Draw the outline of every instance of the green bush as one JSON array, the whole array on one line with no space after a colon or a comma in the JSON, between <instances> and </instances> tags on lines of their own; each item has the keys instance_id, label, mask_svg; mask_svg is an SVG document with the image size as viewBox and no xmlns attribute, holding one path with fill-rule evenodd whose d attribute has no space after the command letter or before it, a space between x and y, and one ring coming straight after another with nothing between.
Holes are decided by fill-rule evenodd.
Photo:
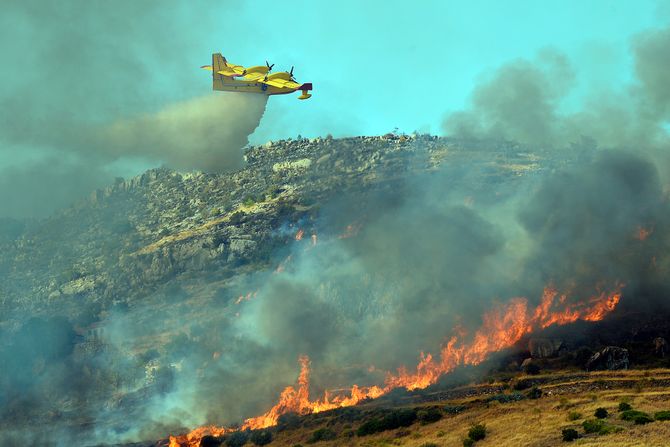
<instances>
[{"instance_id":1,"label":"green bush","mask_svg":"<svg viewBox=\"0 0 670 447\"><path fill-rule=\"evenodd\" d=\"M482 424L476 424L472 426L468 432L468 437L474 441L478 441L484 439L486 436L486 426Z\"/></svg>"},{"instance_id":2,"label":"green bush","mask_svg":"<svg viewBox=\"0 0 670 447\"><path fill-rule=\"evenodd\" d=\"M650 415L646 414L642 414L637 416L633 419L633 420L636 425L643 425L654 421L654 420Z\"/></svg>"},{"instance_id":3,"label":"green bush","mask_svg":"<svg viewBox=\"0 0 670 447\"><path fill-rule=\"evenodd\" d=\"M593 419L589 420L585 420L582 424L585 433L600 433L605 426L605 422L599 419L594 420Z\"/></svg>"},{"instance_id":4,"label":"green bush","mask_svg":"<svg viewBox=\"0 0 670 447\"><path fill-rule=\"evenodd\" d=\"M579 438L579 434L576 429L568 428L562 430L562 440L565 442L571 442Z\"/></svg>"},{"instance_id":5,"label":"green bush","mask_svg":"<svg viewBox=\"0 0 670 447\"><path fill-rule=\"evenodd\" d=\"M665 411L660 411L655 413L654 416L656 420L662 421L666 421L670 420L670 411L668 410L663 410Z\"/></svg>"},{"instance_id":6,"label":"green bush","mask_svg":"<svg viewBox=\"0 0 670 447\"><path fill-rule=\"evenodd\" d=\"M628 411L632 409L631 405L625 402L621 402L620 404L619 402L618 411L621 412Z\"/></svg>"},{"instance_id":7,"label":"green bush","mask_svg":"<svg viewBox=\"0 0 670 447\"><path fill-rule=\"evenodd\" d=\"M357 436L365 436L373 434L382 431L382 425L380 419L372 419L367 421L360 425L356 432Z\"/></svg>"},{"instance_id":8,"label":"green bush","mask_svg":"<svg viewBox=\"0 0 670 447\"><path fill-rule=\"evenodd\" d=\"M604 419L608 417L608 412L605 408L599 407L601 408L597 408L594 414L595 417L599 419Z\"/></svg>"},{"instance_id":9,"label":"green bush","mask_svg":"<svg viewBox=\"0 0 670 447\"><path fill-rule=\"evenodd\" d=\"M623 411L620 415L620 419L627 421L633 421L635 424L640 425L648 423L653 421L652 417L646 413L636 410L632 410Z\"/></svg>"},{"instance_id":10,"label":"green bush","mask_svg":"<svg viewBox=\"0 0 670 447\"><path fill-rule=\"evenodd\" d=\"M526 394L527 397L531 399L539 399L542 395L542 391L541 389L537 387L533 387L533 388L529 390Z\"/></svg>"},{"instance_id":11,"label":"green bush","mask_svg":"<svg viewBox=\"0 0 670 447\"><path fill-rule=\"evenodd\" d=\"M381 422L380 426L381 430L390 430L395 429L401 427L407 427L411 425L416 421L417 417L417 412L413 409L402 409L400 410L394 410L384 416Z\"/></svg>"},{"instance_id":12,"label":"green bush","mask_svg":"<svg viewBox=\"0 0 670 447\"><path fill-rule=\"evenodd\" d=\"M433 407L417 411L416 415L418 420L423 424L427 424L436 422L442 418L442 411L438 408Z\"/></svg>"},{"instance_id":13,"label":"green bush","mask_svg":"<svg viewBox=\"0 0 670 447\"><path fill-rule=\"evenodd\" d=\"M315 442L331 440L335 439L337 435L334 431L328 428L320 428L313 432L312 435L308 441L308 443L315 443Z\"/></svg>"},{"instance_id":14,"label":"green bush","mask_svg":"<svg viewBox=\"0 0 670 447\"><path fill-rule=\"evenodd\" d=\"M473 439L469 438L465 438L463 441L463 446L466 447L470 447L474 446L475 442Z\"/></svg>"},{"instance_id":15,"label":"green bush","mask_svg":"<svg viewBox=\"0 0 670 447\"><path fill-rule=\"evenodd\" d=\"M268 444L272 442L273 436L272 438L272 433L268 430L257 430L251 433L250 438L251 442L257 446L263 446Z\"/></svg>"},{"instance_id":16,"label":"green bush","mask_svg":"<svg viewBox=\"0 0 670 447\"><path fill-rule=\"evenodd\" d=\"M580 419L584 416L579 412L575 411L572 411L568 413L568 420L571 421L575 421Z\"/></svg>"}]
</instances>

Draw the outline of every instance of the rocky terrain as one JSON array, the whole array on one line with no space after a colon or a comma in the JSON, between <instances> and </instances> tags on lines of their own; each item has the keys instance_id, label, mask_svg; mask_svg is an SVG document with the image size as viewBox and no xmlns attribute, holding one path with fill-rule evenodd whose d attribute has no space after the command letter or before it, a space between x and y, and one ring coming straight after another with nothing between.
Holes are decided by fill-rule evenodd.
<instances>
[{"instance_id":1,"label":"rocky terrain","mask_svg":"<svg viewBox=\"0 0 670 447\"><path fill-rule=\"evenodd\" d=\"M160 167L92 193L90 197L41 221L3 221L0 226L0 341L0 353L11 357L17 377L2 377L0 384L12 390L1 397L0 432L24 439L23 424L45 424L88 439L141 439L180 429L180 421L157 421L148 434L132 432L132 420L156 411L145 407L152 397L164 395L182 377L219 380L202 359L219 359L221 347L239 343L218 331L239 316L235 305L254 296L245 283L248 274L281 271L290 244L297 239L316 241L352 236L365 221L366 209L379 191L391 196L419 176L429 176L441 169L454 169L449 181L455 191L465 182L471 194L481 194L478 200L496 201L522 179L527 180L588 158L583 147L576 145L555 157L551 152L507 142L450 139L424 135L388 135L377 137L297 139L273 142L245 149L246 168L228 174L182 173ZM323 219L330 203L352 196L350 215L361 217L354 222L335 217ZM25 384L27 391L14 386L25 376L38 377L37 383ZM184 363L184 357L198 353L198 362ZM241 407L235 417L247 416L250 409ZM58 387L45 384L58 379ZM466 205L473 197L463 196Z\"/></svg>"},{"instance_id":2,"label":"rocky terrain","mask_svg":"<svg viewBox=\"0 0 670 447\"><path fill-rule=\"evenodd\" d=\"M246 150L247 168L230 174L181 173L166 169L154 169L129 180L119 179L113 186L92 193L90 198L45 220L30 222L6 222L1 244L0 273L3 279L0 288L2 315L10 315L14 310L29 308L36 313L80 309L80 303L95 304L83 321L92 322L99 313L119 305L130 305L186 273L191 276L215 270L219 279L230 277L250 263L270 262L269 255L276 246L284 244L293 237L293 233L280 231L281 227L303 221L318 213L319 206L341 195L394 187L415 174L433 169L442 164L466 164L484 186L555 168L557 164L570 163L570 157L554 160L512 143L465 141L425 136L404 136L388 135L383 137L363 137L340 139L302 139L273 142ZM579 150L570 156L579 158Z\"/></svg>"}]
</instances>

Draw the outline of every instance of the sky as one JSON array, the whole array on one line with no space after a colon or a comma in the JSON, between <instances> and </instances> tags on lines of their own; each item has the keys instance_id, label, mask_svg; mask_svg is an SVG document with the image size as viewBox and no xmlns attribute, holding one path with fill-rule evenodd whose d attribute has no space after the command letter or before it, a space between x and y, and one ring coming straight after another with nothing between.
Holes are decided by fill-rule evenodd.
<instances>
[{"instance_id":1,"label":"sky","mask_svg":"<svg viewBox=\"0 0 670 447\"><path fill-rule=\"evenodd\" d=\"M641 32L670 24L670 2L659 0L625 1L414 1L293 1L284 5L264 0L252 2L212 1L66 1L6 0L0 20L0 54L4 60L0 73L0 203L0 217L43 217L119 177L129 177L160 164L183 170L226 171L242 167L241 146L292 137L375 135L391 131L444 133L445 115L467 107L474 88L504 64L520 59L532 59L549 48L564 55L579 76L560 107L576 107L581 94L629 82L634 71L630 40ZM210 63L212 52L221 52L232 62L246 66L262 64L267 59L278 71L294 67L297 80L315 85L309 101L298 101L295 95L271 97L268 101L211 91L211 77L198 67Z\"/></svg>"}]
</instances>

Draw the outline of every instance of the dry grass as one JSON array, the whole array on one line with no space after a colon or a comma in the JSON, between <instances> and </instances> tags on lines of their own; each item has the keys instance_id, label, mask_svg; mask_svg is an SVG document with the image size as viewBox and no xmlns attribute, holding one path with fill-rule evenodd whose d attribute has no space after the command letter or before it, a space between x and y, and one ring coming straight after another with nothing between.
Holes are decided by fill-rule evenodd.
<instances>
[{"instance_id":1,"label":"dry grass","mask_svg":"<svg viewBox=\"0 0 670 447\"><path fill-rule=\"evenodd\" d=\"M640 426L618 419L618 402L627 401L636 409L652 414L657 411L670 409L670 387L651 384L650 379L670 379L670 370L655 370L650 371L627 371L584 374L581 380L575 379L574 374L566 374L566 382L561 382L560 375L554 377L552 383L542 389L546 392L542 398L502 404L497 402L484 403L480 396L467 400L433 403L442 405L468 403L471 407L459 415L447 415L440 421L427 425L415 424L408 428L389 431L366 437L345 437L341 435L336 440L314 444L316 446L347 446L374 447L393 446L418 447L429 442L441 446L461 446L470 426L476 423L484 423L487 427L487 435L485 439L476 443L477 447L499 447L576 445L583 446L670 446L670 422L655 422ZM561 429L570 427L575 428L581 434L585 433L580 425L584 419L592 419L597 407L604 407L610 412L607 423L624 428L621 432L607 435L587 435L571 444L562 442ZM315 427L279 433L272 446L291 446L298 444L308 447L306 441ZM570 411L580 412L584 418L573 421L567 420ZM396 438L396 432L409 429L410 434ZM632 387L630 381L643 383L641 388ZM352 429L356 429L359 424L354 422Z\"/></svg>"}]
</instances>

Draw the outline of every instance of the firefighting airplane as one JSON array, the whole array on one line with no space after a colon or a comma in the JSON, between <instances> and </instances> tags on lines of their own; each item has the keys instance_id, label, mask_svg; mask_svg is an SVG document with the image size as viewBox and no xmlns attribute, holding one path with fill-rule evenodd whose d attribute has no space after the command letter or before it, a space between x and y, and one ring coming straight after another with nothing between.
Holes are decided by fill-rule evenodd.
<instances>
[{"instance_id":1,"label":"firefighting airplane","mask_svg":"<svg viewBox=\"0 0 670 447\"><path fill-rule=\"evenodd\" d=\"M200 68L212 71L213 83L213 90L238 92L257 93L271 95L288 94L301 89L302 93L297 99L304 100L312 96L309 92L312 88L312 83L298 84L293 77L293 66L289 72L280 72L269 74L274 64L270 65L266 62L266 66L255 66L246 68L242 66L229 63L221 53L214 53L212 57L212 65L205 65Z\"/></svg>"}]
</instances>

